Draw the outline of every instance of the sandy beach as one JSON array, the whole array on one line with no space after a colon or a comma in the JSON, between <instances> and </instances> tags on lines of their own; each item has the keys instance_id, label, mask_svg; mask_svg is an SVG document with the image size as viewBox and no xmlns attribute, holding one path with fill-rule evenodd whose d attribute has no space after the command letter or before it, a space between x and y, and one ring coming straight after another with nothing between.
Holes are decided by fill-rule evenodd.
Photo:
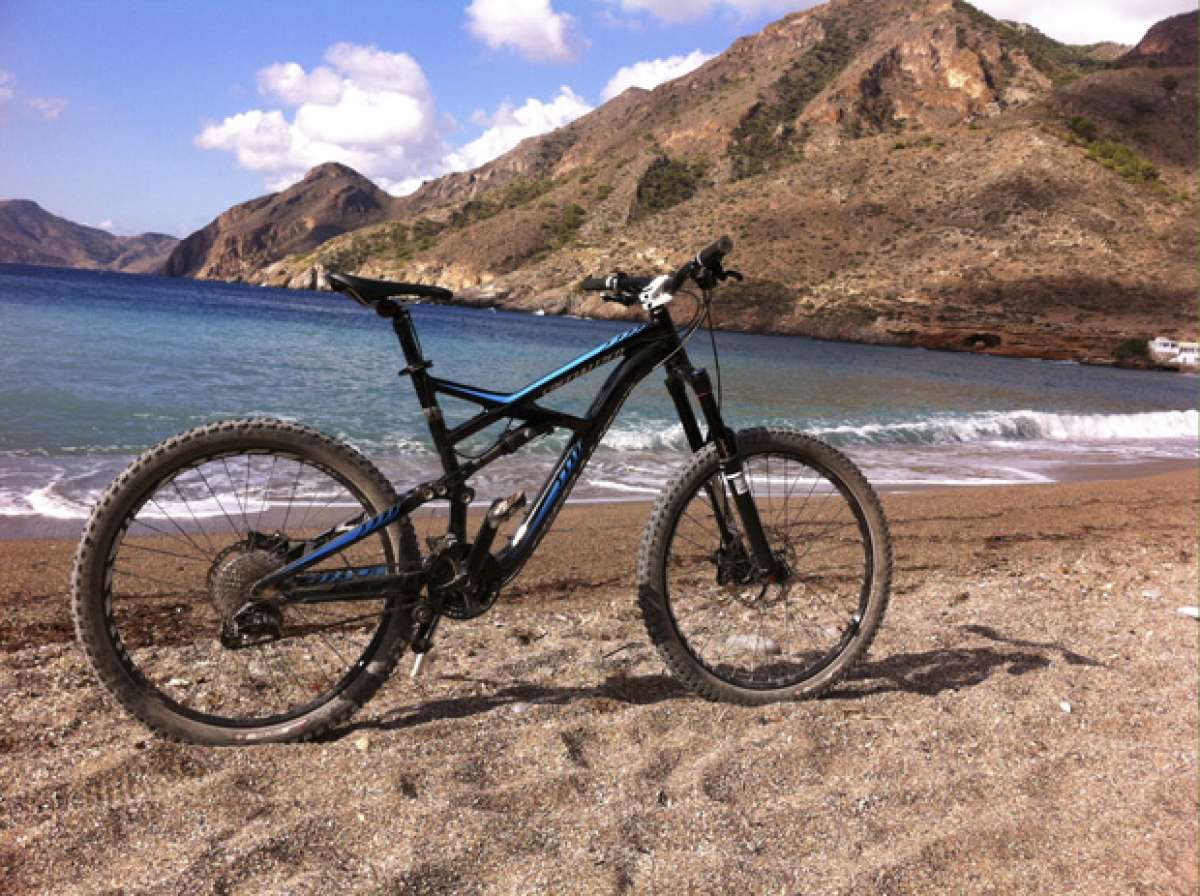
<instances>
[{"instance_id":1,"label":"sandy beach","mask_svg":"<svg viewBox=\"0 0 1200 896\"><path fill-rule=\"evenodd\" d=\"M432 672L415 685L402 668L361 714L321 743L244 749L198 749L155 740L105 697L75 646L65 599L73 541L60 539L0 540L0 893L624 893L1196 893L1197 881L1197 623L1177 610L1197 603L1196 471L1138 479L1006 488L938 490L884 497L897 548L894 596L881 633L863 664L825 699L749 709L692 698L669 678L645 635L631 586L646 504L570 506L541 552L488 616L443 627Z\"/></svg>"}]
</instances>

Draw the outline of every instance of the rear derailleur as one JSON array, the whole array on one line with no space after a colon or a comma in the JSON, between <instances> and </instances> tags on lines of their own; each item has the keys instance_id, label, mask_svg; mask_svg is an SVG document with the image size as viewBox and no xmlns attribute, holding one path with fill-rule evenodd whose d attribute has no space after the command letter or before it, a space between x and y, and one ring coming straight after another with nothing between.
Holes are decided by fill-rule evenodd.
<instances>
[{"instance_id":1,"label":"rear derailleur","mask_svg":"<svg viewBox=\"0 0 1200 896\"><path fill-rule=\"evenodd\" d=\"M222 646L228 649L239 649L268 643L282 637L282 614L279 608L270 602L251 598L251 588L258 581L286 564L291 543L281 534L268 535L251 531L245 538L225 548L215 558L207 576L209 596L221 620L218 638Z\"/></svg>"}]
</instances>

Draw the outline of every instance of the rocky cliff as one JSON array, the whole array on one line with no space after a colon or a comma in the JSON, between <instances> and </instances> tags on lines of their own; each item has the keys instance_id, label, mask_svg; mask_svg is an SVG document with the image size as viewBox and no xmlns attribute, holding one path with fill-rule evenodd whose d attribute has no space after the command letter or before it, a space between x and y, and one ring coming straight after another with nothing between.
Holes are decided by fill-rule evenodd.
<instances>
[{"instance_id":1,"label":"rocky cliff","mask_svg":"<svg viewBox=\"0 0 1200 896\"><path fill-rule=\"evenodd\" d=\"M211 279L241 280L288 254L309 251L340 234L385 220L394 214L396 200L363 176L342 164L328 163L311 169L301 181L282 191L236 205L179 243L163 265L163 272L169 276L186 276Z\"/></svg>"},{"instance_id":2,"label":"rocky cliff","mask_svg":"<svg viewBox=\"0 0 1200 896\"><path fill-rule=\"evenodd\" d=\"M395 220L353 231L252 271L255 282L307 285L323 268L438 282L460 291L466 300L603 317L626 313L572 287L583 275L602 271L663 271L720 232L737 242L733 263L748 274L746 283L720 291L717 319L722 326L838 338L1064 358L1111 359L1123 339L1161 332L1195 334L1196 67L1114 66L1093 48L1067 47L1028 27L999 22L958 0L837 0L783 19L744 39L694 72L650 91L633 89L553 134L531 139L477 170L441 178L391 206Z\"/></svg>"},{"instance_id":3,"label":"rocky cliff","mask_svg":"<svg viewBox=\"0 0 1200 896\"><path fill-rule=\"evenodd\" d=\"M27 200L0 201L0 262L146 273L156 271L179 240L164 234L150 233L127 237L117 236L99 228L85 226L51 214L34 202Z\"/></svg>"},{"instance_id":4,"label":"rocky cliff","mask_svg":"<svg viewBox=\"0 0 1200 896\"><path fill-rule=\"evenodd\" d=\"M1167 18L1153 26L1140 43L1121 59L1121 64L1136 66L1148 65L1168 67L1196 66L1200 52L1200 12L1191 12Z\"/></svg>"}]
</instances>

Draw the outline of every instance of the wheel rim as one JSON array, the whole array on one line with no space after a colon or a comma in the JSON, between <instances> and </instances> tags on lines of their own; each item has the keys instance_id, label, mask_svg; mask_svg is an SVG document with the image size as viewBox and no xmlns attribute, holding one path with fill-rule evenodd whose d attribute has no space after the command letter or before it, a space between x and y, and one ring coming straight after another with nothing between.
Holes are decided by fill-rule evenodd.
<instances>
[{"instance_id":1,"label":"wheel rim","mask_svg":"<svg viewBox=\"0 0 1200 896\"><path fill-rule=\"evenodd\" d=\"M209 451L146 486L122 521L107 554L104 584L105 624L122 666L144 690L152 690L173 712L197 722L228 727L263 727L295 719L332 700L358 677L381 643L398 600L393 596L361 601L286 606L281 611L272 639L233 650L220 639L243 587L284 562L258 547L251 533L281 534L294 540L363 514L379 512L349 479L326 465L284 449ZM390 540L383 531L323 560L312 571L396 563Z\"/></svg>"},{"instance_id":2,"label":"wheel rim","mask_svg":"<svg viewBox=\"0 0 1200 896\"><path fill-rule=\"evenodd\" d=\"M717 554L722 544L718 519L702 481L684 501L671 526L662 583L672 623L689 654L709 673L736 687L770 691L795 686L819 675L843 654L858 632L870 598L873 576L869 529L860 506L840 479L809 459L782 452L760 452L744 457L746 480L754 497L772 551L791 571L785 583L737 582L740 566ZM707 480L723 506L728 528L737 533L736 515L719 474Z\"/></svg>"}]
</instances>

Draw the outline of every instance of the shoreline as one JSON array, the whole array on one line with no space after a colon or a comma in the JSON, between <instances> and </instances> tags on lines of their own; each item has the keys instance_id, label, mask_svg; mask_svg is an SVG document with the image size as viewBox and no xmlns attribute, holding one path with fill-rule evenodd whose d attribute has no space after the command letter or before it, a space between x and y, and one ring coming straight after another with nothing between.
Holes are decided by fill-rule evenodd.
<instances>
[{"instance_id":1,"label":"shoreline","mask_svg":"<svg viewBox=\"0 0 1200 896\"><path fill-rule=\"evenodd\" d=\"M972 482L968 480L953 481L891 480L871 481L872 486L880 496L948 492L963 490L974 492L1011 488L1049 487L1081 483L1122 482L1152 478L1173 474L1193 473L1193 478L1200 478L1200 460L1166 458L1122 463L1085 463L1063 468L1068 474L1056 479L1039 479ZM26 515L0 515L0 543L11 541L78 538L86 522L86 517L63 518L30 514ZM563 508L612 505L653 504L658 494L615 496L572 496ZM470 505L473 511L483 511L490 503L490 499L478 499Z\"/></svg>"}]
</instances>

